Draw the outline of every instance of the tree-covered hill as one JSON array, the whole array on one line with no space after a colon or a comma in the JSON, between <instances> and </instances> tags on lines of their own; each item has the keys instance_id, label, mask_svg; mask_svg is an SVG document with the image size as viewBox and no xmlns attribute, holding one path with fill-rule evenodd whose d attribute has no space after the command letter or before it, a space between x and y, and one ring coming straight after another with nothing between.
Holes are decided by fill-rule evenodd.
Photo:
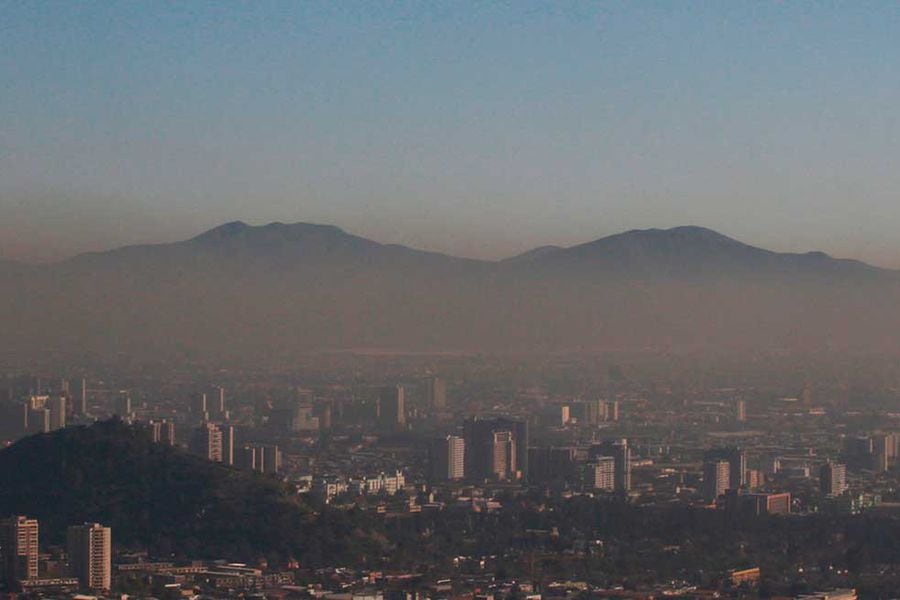
<instances>
[{"instance_id":1,"label":"tree-covered hill","mask_svg":"<svg viewBox=\"0 0 900 600\"><path fill-rule=\"evenodd\" d=\"M113 420L29 437L0 452L0 515L23 514L40 519L42 542L49 543L63 542L67 525L93 520L112 527L115 544L146 548L159 555L239 559L251 560L263 556L279 559L293 557L314 562L341 558L348 549L334 535L322 535L324 527L336 531L351 526L346 515L334 523L334 514L323 518L279 483L260 475L207 461L171 447L151 442L145 430Z\"/></svg>"}]
</instances>

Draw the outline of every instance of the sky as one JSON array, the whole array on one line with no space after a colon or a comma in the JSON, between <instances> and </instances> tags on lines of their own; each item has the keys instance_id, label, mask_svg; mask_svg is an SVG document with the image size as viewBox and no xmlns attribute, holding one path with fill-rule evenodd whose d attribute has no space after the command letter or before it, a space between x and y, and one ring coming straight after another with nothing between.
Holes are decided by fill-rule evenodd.
<instances>
[{"instance_id":1,"label":"sky","mask_svg":"<svg viewBox=\"0 0 900 600\"><path fill-rule=\"evenodd\" d=\"M900 268L900 4L881 2L267 2L85 2L0 2L0 258L38 262L126 244L179 240L230 220L330 223L373 239L472 257L499 259L544 244L571 245L629 229L692 224L706 226L749 243L781 251L818 250Z\"/></svg>"}]
</instances>

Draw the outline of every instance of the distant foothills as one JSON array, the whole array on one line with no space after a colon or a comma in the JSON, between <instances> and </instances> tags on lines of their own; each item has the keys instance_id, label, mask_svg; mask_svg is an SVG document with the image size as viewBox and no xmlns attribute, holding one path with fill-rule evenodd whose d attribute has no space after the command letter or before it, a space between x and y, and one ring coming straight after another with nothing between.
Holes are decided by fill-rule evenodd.
<instances>
[{"instance_id":1,"label":"distant foothills","mask_svg":"<svg viewBox=\"0 0 900 600\"><path fill-rule=\"evenodd\" d=\"M180 243L134 246L81 255L49 266L0 262L0 359L56 361L77 364L119 360L253 363L289 361L299 353L366 348L390 351L520 353L595 352L613 350L669 352L686 351L813 351L894 352L900 349L900 273L820 253L780 253L754 247L702 227L634 230L568 248L545 246L502 261L471 260L372 241L328 225L274 223L260 227L233 221Z\"/></svg>"}]
</instances>

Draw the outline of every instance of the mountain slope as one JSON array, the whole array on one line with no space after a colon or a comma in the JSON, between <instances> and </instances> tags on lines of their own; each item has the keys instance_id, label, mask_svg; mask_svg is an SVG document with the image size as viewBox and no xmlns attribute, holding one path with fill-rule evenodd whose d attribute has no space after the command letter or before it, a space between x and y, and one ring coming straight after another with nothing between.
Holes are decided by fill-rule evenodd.
<instances>
[{"instance_id":1,"label":"mountain slope","mask_svg":"<svg viewBox=\"0 0 900 600\"><path fill-rule=\"evenodd\" d=\"M888 276L892 273L856 261L835 259L821 252L813 252L802 254L774 252L749 245L702 227L684 226L663 230L659 229L633 230L571 247L542 252L528 262L529 266L555 269L576 268L585 271L625 274L632 276L672 276L681 277L718 275L807 276L831 273L846 276Z\"/></svg>"},{"instance_id":2,"label":"mountain slope","mask_svg":"<svg viewBox=\"0 0 900 600\"><path fill-rule=\"evenodd\" d=\"M474 264L478 262L396 245L386 245L347 233L335 226L304 223L287 224L273 223L262 226L251 226L239 221L224 224L185 241L167 244L132 246L109 251L83 254L58 265L62 271L74 269L88 272L103 268L165 268L196 269L227 268L232 270L258 267L277 269L362 267L429 268L435 265L451 265Z\"/></svg>"},{"instance_id":3,"label":"mountain slope","mask_svg":"<svg viewBox=\"0 0 900 600\"><path fill-rule=\"evenodd\" d=\"M631 231L569 248L544 247L500 263L469 260L371 241L330 226L276 223L259 227L233 222L182 242L83 255L65 262L3 277L6 286L0 296L0 351L17 360L86 363L115 360L289 364L299 352L373 347L403 351L544 352L614 349L835 348L900 349L900 343L890 334L900 323L900 284L896 273L818 253L784 254L757 248L698 227Z\"/></svg>"}]
</instances>

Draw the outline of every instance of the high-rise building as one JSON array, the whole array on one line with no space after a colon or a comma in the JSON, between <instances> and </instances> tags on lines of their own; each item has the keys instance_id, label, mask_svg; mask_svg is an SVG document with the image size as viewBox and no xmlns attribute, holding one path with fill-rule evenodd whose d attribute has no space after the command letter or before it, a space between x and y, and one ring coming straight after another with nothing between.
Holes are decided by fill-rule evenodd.
<instances>
[{"instance_id":1,"label":"high-rise building","mask_svg":"<svg viewBox=\"0 0 900 600\"><path fill-rule=\"evenodd\" d=\"M889 456L884 448L878 448L876 438L876 446L871 457L871 465L870 467L873 471L881 473L888 470L890 461Z\"/></svg>"},{"instance_id":2,"label":"high-rise building","mask_svg":"<svg viewBox=\"0 0 900 600\"><path fill-rule=\"evenodd\" d=\"M620 416L619 407L619 402L616 400L612 400L605 403L605 420L608 421L614 422L618 421Z\"/></svg>"},{"instance_id":3,"label":"high-rise building","mask_svg":"<svg viewBox=\"0 0 900 600\"><path fill-rule=\"evenodd\" d=\"M846 478L846 467L844 464L828 462L821 467L820 472L820 489L822 493L831 496L840 496L847 489Z\"/></svg>"},{"instance_id":4,"label":"high-rise building","mask_svg":"<svg viewBox=\"0 0 900 600\"><path fill-rule=\"evenodd\" d=\"M41 395L31 395L27 401L31 409L36 410L46 408L49 400L49 396Z\"/></svg>"},{"instance_id":5,"label":"high-rise building","mask_svg":"<svg viewBox=\"0 0 900 600\"><path fill-rule=\"evenodd\" d=\"M126 391L121 391L115 399L114 414L123 420L127 421L133 419L132 404L130 394Z\"/></svg>"},{"instance_id":6,"label":"high-rise building","mask_svg":"<svg viewBox=\"0 0 900 600\"><path fill-rule=\"evenodd\" d=\"M274 445L256 444L246 444L237 451L236 464L242 468L251 469L260 472L270 474L276 474L281 471L282 463L282 453L278 446Z\"/></svg>"},{"instance_id":7,"label":"high-rise building","mask_svg":"<svg viewBox=\"0 0 900 600\"><path fill-rule=\"evenodd\" d=\"M276 474L280 472L282 468L282 453L280 449L277 445L266 445L262 447L264 453L262 463L263 467L262 472L269 474Z\"/></svg>"},{"instance_id":8,"label":"high-rise building","mask_svg":"<svg viewBox=\"0 0 900 600\"><path fill-rule=\"evenodd\" d=\"M67 408L67 397L60 395L51 398L48 402L49 412L49 427L50 431L66 428L67 418L66 412Z\"/></svg>"},{"instance_id":9,"label":"high-rise building","mask_svg":"<svg viewBox=\"0 0 900 600\"><path fill-rule=\"evenodd\" d=\"M161 421L151 421L150 423L151 437L153 442L174 446L175 444L175 426L174 422L164 419Z\"/></svg>"},{"instance_id":10,"label":"high-rise building","mask_svg":"<svg viewBox=\"0 0 900 600\"><path fill-rule=\"evenodd\" d=\"M204 422L209 420L210 416L208 404L208 398L206 393L197 393L192 397L191 408L191 412L195 421Z\"/></svg>"},{"instance_id":11,"label":"high-rise building","mask_svg":"<svg viewBox=\"0 0 900 600\"><path fill-rule=\"evenodd\" d=\"M765 484L765 475L763 471L755 469L748 469L746 476L746 485L749 490L755 490Z\"/></svg>"},{"instance_id":12,"label":"high-rise building","mask_svg":"<svg viewBox=\"0 0 900 600\"><path fill-rule=\"evenodd\" d=\"M252 470L258 470L257 465L256 446L248 444L237 449L235 453L235 465L241 468Z\"/></svg>"},{"instance_id":13,"label":"high-rise building","mask_svg":"<svg viewBox=\"0 0 900 600\"><path fill-rule=\"evenodd\" d=\"M730 485L730 476L731 466L728 460L719 458L706 459L703 464L703 494L705 499L710 502L714 501L731 489L735 489Z\"/></svg>"},{"instance_id":14,"label":"high-rise building","mask_svg":"<svg viewBox=\"0 0 900 600\"><path fill-rule=\"evenodd\" d=\"M507 480L517 478L516 447L515 436L513 432L509 431L494 431L492 442L492 455L491 472L494 478L498 480Z\"/></svg>"},{"instance_id":15,"label":"high-rise building","mask_svg":"<svg viewBox=\"0 0 900 600\"><path fill-rule=\"evenodd\" d=\"M746 507L756 515L766 514L773 515L786 515L791 513L791 493L783 492L785 493L755 494L748 494L739 496L743 501Z\"/></svg>"},{"instance_id":16,"label":"high-rise building","mask_svg":"<svg viewBox=\"0 0 900 600\"><path fill-rule=\"evenodd\" d=\"M707 450L704 454L704 462L713 462L719 460L726 460L729 464L729 476L728 489L733 489L738 490L746 484L746 456L740 448L734 447L718 447Z\"/></svg>"},{"instance_id":17,"label":"high-rise building","mask_svg":"<svg viewBox=\"0 0 900 600\"><path fill-rule=\"evenodd\" d=\"M400 429L404 426L406 421L405 404L405 388L401 385L384 387L379 394L378 407L378 422L381 428L388 430Z\"/></svg>"},{"instance_id":18,"label":"high-rise building","mask_svg":"<svg viewBox=\"0 0 900 600\"><path fill-rule=\"evenodd\" d=\"M214 413L220 418L224 417L227 411L225 397L225 389L221 386L214 386L211 391L211 393L208 397L209 402L206 408Z\"/></svg>"},{"instance_id":19,"label":"high-rise building","mask_svg":"<svg viewBox=\"0 0 900 600\"><path fill-rule=\"evenodd\" d=\"M221 429L215 424L206 422L196 429L195 429L190 442L190 450L195 454L203 457L210 461L219 462L223 462L223 434Z\"/></svg>"},{"instance_id":20,"label":"high-rise building","mask_svg":"<svg viewBox=\"0 0 900 600\"><path fill-rule=\"evenodd\" d=\"M895 459L898 455L898 450L900 450L900 433L896 432L888 432L883 434L888 454L890 459Z\"/></svg>"},{"instance_id":21,"label":"high-rise building","mask_svg":"<svg viewBox=\"0 0 900 600\"><path fill-rule=\"evenodd\" d=\"M467 478L478 480L492 479L497 477L496 461L497 443L512 444L507 447L514 452L514 462L508 457L505 464L514 466L513 471L507 474L509 478L522 478L526 476L528 467L529 432L527 422L502 417L487 419L475 417L465 422L465 472ZM505 442L495 439L494 432L506 432L511 434L511 438Z\"/></svg>"},{"instance_id":22,"label":"high-rise building","mask_svg":"<svg viewBox=\"0 0 900 600\"><path fill-rule=\"evenodd\" d=\"M622 439L606 441L591 448L591 455L593 459L602 456L612 457L614 459L615 479L615 491L620 492L628 492L631 488L631 454L627 439Z\"/></svg>"},{"instance_id":23,"label":"high-rise building","mask_svg":"<svg viewBox=\"0 0 900 600\"><path fill-rule=\"evenodd\" d=\"M611 492L615 490L615 458L610 456L598 456L588 465L590 486L596 490L607 491Z\"/></svg>"},{"instance_id":24,"label":"high-rise building","mask_svg":"<svg viewBox=\"0 0 900 600\"><path fill-rule=\"evenodd\" d=\"M430 460L432 481L460 480L465 477L465 440L458 436L449 435L435 440L431 445Z\"/></svg>"},{"instance_id":25,"label":"high-rise building","mask_svg":"<svg viewBox=\"0 0 900 600\"><path fill-rule=\"evenodd\" d=\"M31 434L46 433L50 431L50 426L51 422L49 409L43 407L39 408L30 408L26 404L26 432Z\"/></svg>"},{"instance_id":26,"label":"high-rise building","mask_svg":"<svg viewBox=\"0 0 900 600\"><path fill-rule=\"evenodd\" d=\"M16 420L22 433L30 433L29 420L29 414L31 410L27 402L23 402L16 411Z\"/></svg>"},{"instance_id":27,"label":"high-rise building","mask_svg":"<svg viewBox=\"0 0 900 600\"><path fill-rule=\"evenodd\" d=\"M577 401L569 404L570 419L575 421L581 425L597 425L599 418L598 405L596 401Z\"/></svg>"},{"instance_id":28,"label":"high-rise building","mask_svg":"<svg viewBox=\"0 0 900 600\"><path fill-rule=\"evenodd\" d=\"M96 592L108 591L111 587L111 529L96 523L87 523L79 526L69 526L67 533L67 544L69 564L71 575L78 578L82 588Z\"/></svg>"},{"instance_id":29,"label":"high-rise building","mask_svg":"<svg viewBox=\"0 0 900 600\"><path fill-rule=\"evenodd\" d=\"M222 455L221 462L228 465L235 465L235 428L230 425L223 425L219 427L221 433L222 445Z\"/></svg>"},{"instance_id":30,"label":"high-rise building","mask_svg":"<svg viewBox=\"0 0 900 600\"><path fill-rule=\"evenodd\" d=\"M433 411L440 411L445 409L446 405L446 382L438 377L432 377L426 380L426 399L428 407Z\"/></svg>"},{"instance_id":31,"label":"high-rise building","mask_svg":"<svg viewBox=\"0 0 900 600\"><path fill-rule=\"evenodd\" d=\"M78 411L79 415L83 416L87 415L88 397L87 383L86 378L82 378L81 381L80 398L79 396Z\"/></svg>"},{"instance_id":32,"label":"high-rise building","mask_svg":"<svg viewBox=\"0 0 900 600\"><path fill-rule=\"evenodd\" d=\"M746 421L746 404L743 399L739 399L735 401L735 417L736 421L741 422Z\"/></svg>"},{"instance_id":33,"label":"high-rise building","mask_svg":"<svg viewBox=\"0 0 900 600\"><path fill-rule=\"evenodd\" d=\"M8 587L12 587L19 581L38 578L39 525L37 519L30 519L24 516L13 516L0 521L0 556L2 556L2 572L3 578Z\"/></svg>"}]
</instances>

